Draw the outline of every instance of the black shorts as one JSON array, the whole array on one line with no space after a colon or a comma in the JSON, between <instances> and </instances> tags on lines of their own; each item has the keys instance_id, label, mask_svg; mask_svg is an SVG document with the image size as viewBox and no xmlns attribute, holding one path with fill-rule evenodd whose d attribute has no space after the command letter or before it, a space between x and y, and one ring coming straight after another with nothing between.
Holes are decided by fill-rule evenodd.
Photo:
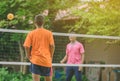
<instances>
[{"instance_id":1,"label":"black shorts","mask_svg":"<svg viewBox=\"0 0 120 81\"><path fill-rule=\"evenodd\" d=\"M34 64L31 63L30 68L30 72L34 74L37 74L41 76L50 76L51 74L51 67L47 67L41 66Z\"/></svg>"}]
</instances>

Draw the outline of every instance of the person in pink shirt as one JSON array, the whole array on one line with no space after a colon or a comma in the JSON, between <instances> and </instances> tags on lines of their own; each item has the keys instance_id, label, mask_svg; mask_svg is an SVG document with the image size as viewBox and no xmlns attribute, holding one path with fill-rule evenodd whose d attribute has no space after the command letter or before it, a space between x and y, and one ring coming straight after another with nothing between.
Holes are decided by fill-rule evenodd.
<instances>
[{"instance_id":1,"label":"person in pink shirt","mask_svg":"<svg viewBox=\"0 0 120 81\"><path fill-rule=\"evenodd\" d=\"M70 35L72 36L69 36L70 43L68 45L67 43L66 50L66 54L64 58L59 62L61 63L65 63L67 60L67 64L83 64L84 60L84 48L82 44L83 43L81 43L77 41L75 36L74 35ZM82 72L82 67L76 66L77 67L73 66L75 67L69 66L67 66L66 69L66 81L71 81L73 75L75 74L76 81L82 81L82 75L81 70ZM74 34L73 31L72 34Z\"/></svg>"}]
</instances>

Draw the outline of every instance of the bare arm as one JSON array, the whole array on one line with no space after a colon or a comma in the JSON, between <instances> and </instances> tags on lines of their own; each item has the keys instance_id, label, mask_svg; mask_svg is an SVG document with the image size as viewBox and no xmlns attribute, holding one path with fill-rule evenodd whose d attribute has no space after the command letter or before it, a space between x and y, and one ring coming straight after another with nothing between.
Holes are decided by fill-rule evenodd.
<instances>
[{"instance_id":1,"label":"bare arm","mask_svg":"<svg viewBox=\"0 0 120 81\"><path fill-rule=\"evenodd\" d=\"M50 48L51 58L53 58L54 51L55 49L55 45L50 45Z\"/></svg>"},{"instance_id":2,"label":"bare arm","mask_svg":"<svg viewBox=\"0 0 120 81\"><path fill-rule=\"evenodd\" d=\"M83 65L84 61L84 54L81 54L81 58L82 58L81 62Z\"/></svg>"},{"instance_id":3,"label":"bare arm","mask_svg":"<svg viewBox=\"0 0 120 81\"><path fill-rule=\"evenodd\" d=\"M66 54L62 60L59 62L62 63L66 62L68 57L67 54Z\"/></svg>"},{"instance_id":4,"label":"bare arm","mask_svg":"<svg viewBox=\"0 0 120 81\"><path fill-rule=\"evenodd\" d=\"M31 55L30 51L30 47L25 47L26 57L30 60Z\"/></svg>"},{"instance_id":5,"label":"bare arm","mask_svg":"<svg viewBox=\"0 0 120 81\"><path fill-rule=\"evenodd\" d=\"M81 54L81 64L84 64L84 54ZM79 69L79 71L82 71L83 67L80 66Z\"/></svg>"}]
</instances>

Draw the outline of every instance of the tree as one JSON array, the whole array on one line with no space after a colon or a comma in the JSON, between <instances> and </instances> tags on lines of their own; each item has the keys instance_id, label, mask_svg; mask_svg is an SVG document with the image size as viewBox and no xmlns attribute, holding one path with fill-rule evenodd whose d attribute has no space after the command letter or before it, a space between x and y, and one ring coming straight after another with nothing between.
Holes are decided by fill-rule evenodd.
<instances>
[{"instance_id":1,"label":"tree","mask_svg":"<svg viewBox=\"0 0 120 81\"><path fill-rule=\"evenodd\" d=\"M73 8L72 13L75 15L81 18L81 20L77 22L76 23L73 27L69 28L71 27L67 28L71 31L72 28L74 31L81 32L85 34L92 34L101 35L116 36L120 36L120 22L119 24L120 18L119 19L120 13L120 1L116 0L114 0L106 1L108 0L101 2L86 2L78 5L81 5L79 6L87 4L87 5L89 5L84 8L79 10L78 9L74 9Z\"/></svg>"}]
</instances>

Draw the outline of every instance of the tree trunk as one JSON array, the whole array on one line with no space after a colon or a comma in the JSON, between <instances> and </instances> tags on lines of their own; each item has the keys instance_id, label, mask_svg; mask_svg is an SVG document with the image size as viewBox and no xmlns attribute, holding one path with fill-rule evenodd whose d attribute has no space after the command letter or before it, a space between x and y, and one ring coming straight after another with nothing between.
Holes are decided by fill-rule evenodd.
<instances>
[{"instance_id":1,"label":"tree trunk","mask_svg":"<svg viewBox=\"0 0 120 81\"><path fill-rule=\"evenodd\" d=\"M18 41L19 48L20 54L20 62L26 62L28 60L25 59L25 55L24 50L22 45L22 41ZM21 71L24 75L26 73L27 67L26 65L20 65L20 73Z\"/></svg>"}]
</instances>

